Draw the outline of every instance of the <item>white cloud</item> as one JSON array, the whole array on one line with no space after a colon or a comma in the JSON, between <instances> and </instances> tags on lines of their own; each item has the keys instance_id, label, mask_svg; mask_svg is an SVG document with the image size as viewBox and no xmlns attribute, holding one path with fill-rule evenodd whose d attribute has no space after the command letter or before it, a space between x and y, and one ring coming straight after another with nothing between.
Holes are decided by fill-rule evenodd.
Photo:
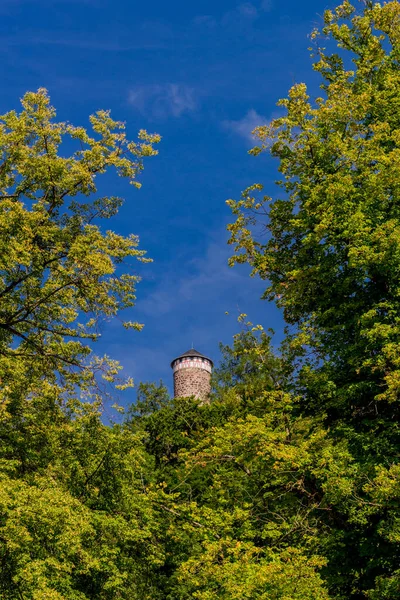
<instances>
[{"instance_id":1,"label":"white cloud","mask_svg":"<svg viewBox=\"0 0 400 600\"><path fill-rule=\"evenodd\" d=\"M256 4L249 1L245 1L238 4L223 14L221 18L217 20L215 17L208 15L200 15L196 17L193 22L196 26L201 26L210 30L219 27L231 30L246 32L252 31L253 24L260 16L261 12L270 12L273 0L259 0Z\"/></svg>"},{"instance_id":2,"label":"white cloud","mask_svg":"<svg viewBox=\"0 0 400 600\"><path fill-rule=\"evenodd\" d=\"M258 17L258 10L256 6L250 2L244 2L237 5L231 10L230 10L223 15L221 21L221 26L227 29L239 31L247 31L252 28L253 23Z\"/></svg>"},{"instance_id":3,"label":"white cloud","mask_svg":"<svg viewBox=\"0 0 400 600\"><path fill-rule=\"evenodd\" d=\"M185 113L193 112L197 109L198 103L194 88L188 86L184 84L169 83L162 85L149 85L141 86L131 89L129 93L128 100L129 104L141 112L149 115L155 118L179 117Z\"/></svg>"},{"instance_id":4,"label":"white cloud","mask_svg":"<svg viewBox=\"0 0 400 600\"><path fill-rule=\"evenodd\" d=\"M211 29L215 28L217 26L217 22L215 18L209 15L200 15L196 17L195 17L194 21L193 21L196 26L202 26Z\"/></svg>"},{"instance_id":5,"label":"white cloud","mask_svg":"<svg viewBox=\"0 0 400 600\"><path fill-rule=\"evenodd\" d=\"M151 294L146 298L142 309L145 314L162 315L176 311L179 306L194 307L196 311L200 310L205 298L214 306L218 304L216 300L228 290L232 293L235 288L240 288L240 284L249 274L244 275L237 269L233 269L228 266L228 258L232 253L232 248L226 244L227 235L225 231L215 236L223 240L214 239L210 242L205 255L187 261L186 267L180 275L170 272L160 284L156 291Z\"/></svg>"},{"instance_id":6,"label":"white cloud","mask_svg":"<svg viewBox=\"0 0 400 600\"><path fill-rule=\"evenodd\" d=\"M238 6L238 10L241 15L250 18L256 18L258 15L258 11L255 5L250 2L246 2L244 3L243 3Z\"/></svg>"},{"instance_id":7,"label":"white cloud","mask_svg":"<svg viewBox=\"0 0 400 600\"><path fill-rule=\"evenodd\" d=\"M261 4L261 10L265 11L263 12L268 12L272 10L273 4L273 0L263 0Z\"/></svg>"},{"instance_id":8,"label":"white cloud","mask_svg":"<svg viewBox=\"0 0 400 600\"><path fill-rule=\"evenodd\" d=\"M250 141L255 141L252 135L252 131L258 126L263 125L267 123L267 118L257 113L254 109L250 109L242 119L238 120L226 120L222 123L224 128L231 131L236 134Z\"/></svg>"},{"instance_id":9,"label":"white cloud","mask_svg":"<svg viewBox=\"0 0 400 600\"><path fill-rule=\"evenodd\" d=\"M144 49L148 50L153 49L159 49L164 47L163 43L146 41L142 42L134 43L109 40L104 40L80 36L60 37L62 36L54 37L48 36L46 32L37 31L34 36L26 36L23 38L16 36L4 37L1 41L9 46L18 46L28 44L42 46L63 46L75 49L94 50L116 52Z\"/></svg>"}]
</instances>

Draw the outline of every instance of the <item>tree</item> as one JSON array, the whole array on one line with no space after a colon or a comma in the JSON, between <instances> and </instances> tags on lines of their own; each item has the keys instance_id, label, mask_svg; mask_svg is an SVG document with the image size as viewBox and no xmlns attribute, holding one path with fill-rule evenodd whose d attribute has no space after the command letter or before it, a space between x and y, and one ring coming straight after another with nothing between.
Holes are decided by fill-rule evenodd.
<instances>
[{"instance_id":1,"label":"tree","mask_svg":"<svg viewBox=\"0 0 400 600\"><path fill-rule=\"evenodd\" d=\"M139 249L137 236L122 237L109 230L103 232L100 225L102 220L115 216L123 201L116 197L90 198L96 194L96 177L112 168L138 188L137 176L143 168L143 158L156 154L154 147L160 137L140 130L138 143L127 140L123 123L112 120L109 111L99 111L91 117L92 136L83 128L55 121L55 109L51 107L47 91L42 89L35 93L27 93L22 100L22 112L12 111L0 117L0 377L2 384L2 407L18 392L21 381L24 394L29 393L29 381L45 376L54 382L56 377L71 381L73 386L79 381L92 383L95 372L108 369L107 376L112 378L118 370L116 363L96 360L89 366L90 347L87 342L97 340L99 320L116 315L120 310L133 305L138 276L131 270L124 272L120 266L128 258L146 262L145 252ZM140 328L140 324L125 322L124 327ZM68 156L64 147L74 150Z\"/></svg>"},{"instance_id":2,"label":"tree","mask_svg":"<svg viewBox=\"0 0 400 600\"><path fill-rule=\"evenodd\" d=\"M24 443L19 445L30 459L22 473L16 455L14 461L6 461L3 443L1 449L0 498L0 596L5 599L41 600L46 598L57 600L110 600L116 598L133 600L159 598L157 587L157 575L159 567L163 562L163 548L160 542L160 524L153 494L146 487L151 485L151 469L144 452L141 436L117 427L108 427L101 423L101 413L88 403L74 419L63 418L58 410L57 419L46 418L45 410L38 414L40 421L26 427Z\"/></svg>"},{"instance_id":3,"label":"tree","mask_svg":"<svg viewBox=\"0 0 400 600\"><path fill-rule=\"evenodd\" d=\"M231 262L248 262L256 275L269 282L264 297L282 307L288 330L283 349L285 362L292 367L292 388L299 396L298 417L322 418L334 447L342 442L349 453L348 467L337 461L346 485L327 484L324 468L313 474L315 490L323 498L330 516L323 519L332 533L326 539L320 527L320 551L329 561L322 573L334 598L390 598L399 596L398 547L399 512L398 475L400 364L400 219L400 103L400 5L396 0L382 4L366 0L360 13L347 1L324 15L325 50L316 44L314 69L322 76L321 96L311 100L305 83L296 84L278 104L285 109L285 115L254 131L259 144L251 152L255 157L266 151L279 160L281 194L276 198L262 197L262 185L250 185L239 201L227 201L237 220L229 226L234 252ZM321 33L315 30L311 38L317 43ZM259 238L260 224L268 231Z\"/></svg>"},{"instance_id":4,"label":"tree","mask_svg":"<svg viewBox=\"0 0 400 600\"><path fill-rule=\"evenodd\" d=\"M153 512L153 501L145 486L151 482L151 471L142 441L142 434L104 425L101 420L105 391L100 381L118 383L119 365L107 357L103 359L91 356L101 320L111 318L134 303L137 275L127 260L147 261L135 235L125 237L102 229L102 221L116 214L123 201L118 197L96 198L96 177L112 168L136 186L144 158L156 154L153 146L160 138L141 131L137 143L126 139L123 123L112 120L109 112L100 111L91 117L92 136L83 128L57 122L46 91L25 94L20 114L12 111L0 118L0 528L0 597L21 600L67 599L156 598L154 566L163 562L163 550L157 538L158 517ZM125 322L125 327L141 328L140 324Z\"/></svg>"},{"instance_id":5,"label":"tree","mask_svg":"<svg viewBox=\"0 0 400 600\"><path fill-rule=\"evenodd\" d=\"M247 322L247 327L235 337L233 347L223 346L223 360L215 375L216 384L211 403L203 405L193 398L176 398L162 404L154 401L163 389L144 385L140 394L142 405L155 407L132 420L129 416L125 427L144 430L146 450L154 459L154 474L165 497L153 498L159 507L165 554L163 590L166 598L286 598L329 598L320 572L326 561L320 551L329 535L329 512L324 495L316 485L317 477L322 476L326 485L338 498L349 485L350 459L345 444L335 446L318 420L297 416L297 400L283 390L285 380L281 362L272 351L269 338L260 326L253 327Z\"/></svg>"},{"instance_id":6,"label":"tree","mask_svg":"<svg viewBox=\"0 0 400 600\"><path fill-rule=\"evenodd\" d=\"M346 0L334 11L325 11L323 32L329 48L333 41L339 48L331 53L317 47L314 68L322 77L322 95L311 102L305 84L296 84L279 104L286 110L286 115L254 130L260 144L251 151L255 156L266 150L278 159L282 180L278 182L284 194L275 200L267 197L259 198L260 185L251 186L239 201L228 201L238 220L229 227L235 252L232 262L248 262L260 277L270 281L264 295L283 309L286 322L297 330L289 338L295 356L303 358L303 382L308 391L307 404L312 410L321 409L321 388L325 396L325 407L332 419L344 417L356 423L373 423L379 415L397 417L400 375L399 332L400 249L399 234L399 169L400 81L399 58L400 46L399 3L393 1L382 5L368 1L360 15ZM253 225L262 222L270 235L258 238ZM314 365L310 381L309 366Z\"/></svg>"},{"instance_id":7,"label":"tree","mask_svg":"<svg viewBox=\"0 0 400 600\"><path fill-rule=\"evenodd\" d=\"M232 347L228 345L220 345L221 355L221 363L213 372L213 384L216 397L223 396L225 390L233 389L242 395L254 412L256 402L260 403L260 411L263 412L265 408L262 399L264 393L284 386L285 380L283 369L283 364L271 347L271 338L264 330L261 325L254 326L250 321L246 321L247 315L241 314L238 321L242 324L242 329L238 334L234 335Z\"/></svg>"}]
</instances>

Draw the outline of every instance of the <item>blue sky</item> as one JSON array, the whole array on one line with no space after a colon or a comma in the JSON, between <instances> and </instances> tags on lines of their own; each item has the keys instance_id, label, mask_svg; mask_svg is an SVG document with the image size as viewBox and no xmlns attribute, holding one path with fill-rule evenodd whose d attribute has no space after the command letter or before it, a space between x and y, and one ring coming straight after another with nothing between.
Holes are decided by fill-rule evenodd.
<instances>
[{"instance_id":1,"label":"blue sky","mask_svg":"<svg viewBox=\"0 0 400 600\"><path fill-rule=\"evenodd\" d=\"M226 225L231 219L224 200L238 197L242 189L255 182L264 183L269 193L274 194L275 164L265 156L254 158L248 155L252 129L276 114L276 102L295 82L306 81L315 91L317 83L308 54L308 33L319 23L326 4L317 0L304 1L255 0L251 2L152 0L0 0L1 45L0 49L1 113L16 107L24 91L47 87L60 119L87 126L88 115L100 108L111 109L113 117L126 121L128 134L134 138L140 127L162 134L159 156L148 161L141 179L143 186L138 192L121 180L99 180L99 194L111 193L125 197L127 202L111 227L120 233L137 233L154 263L138 268L143 280L138 289L138 304L128 317L146 323L142 333L125 332L118 321L106 324L97 351L118 358L136 381L161 379L171 385L170 360L193 345L217 361L219 342L229 343L238 330L237 315L245 311L253 321L277 330L277 340L282 330L282 318L275 307L260 299L264 284L249 277L246 267L229 269Z\"/></svg>"}]
</instances>

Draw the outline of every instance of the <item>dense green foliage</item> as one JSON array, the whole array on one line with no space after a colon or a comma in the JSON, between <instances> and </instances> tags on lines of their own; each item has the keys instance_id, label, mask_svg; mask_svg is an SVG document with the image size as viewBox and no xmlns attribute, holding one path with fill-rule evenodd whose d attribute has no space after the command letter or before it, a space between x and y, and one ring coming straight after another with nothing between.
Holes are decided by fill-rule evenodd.
<instances>
[{"instance_id":1,"label":"dense green foliage","mask_svg":"<svg viewBox=\"0 0 400 600\"><path fill-rule=\"evenodd\" d=\"M89 342L97 340L99 322L134 304L137 276L130 268L125 273L119 265L127 258L146 260L135 235L127 238L101 229L101 221L113 216L122 202L118 197L90 199L96 191L95 178L113 167L133 184L145 158L156 153L152 145L160 139L141 130L138 143L126 140L123 123L115 122L104 110L91 117L93 138L84 129L57 122L45 90L24 95L21 113L11 112L0 118L0 473L1 484L0 501L0 594L2 598L115 598L123 590L129 590L130 598L153 597L149 565L160 562L163 550L154 539L152 508L143 492L142 471L147 472L145 455L141 450L141 437L103 426L100 411L109 386L124 388L131 383L118 380L119 365L110 359L93 356ZM127 322L124 326L140 328L138 324ZM66 148L72 148L72 155L66 155Z\"/></svg>"},{"instance_id":2,"label":"dense green foliage","mask_svg":"<svg viewBox=\"0 0 400 600\"><path fill-rule=\"evenodd\" d=\"M100 321L133 304L137 278L124 259L146 260L135 236L124 238L101 228L102 219L114 216L122 200L115 198L95 199L95 176L114 167L134 183L144 157L153 155L158 137L141 131L139 143L127 142L121 125L103 111L92 117L93 138L84 129L57 122L45 90L25 95L21 114L12 112L0 118L0 554L0 598L23 600L212 600L393 600L400 597L399 329L400 267L400 4L393 1L383 5L367 1L359 14L348 2L324 14L326 49L319 48L320 33L314 32L315 69L323 77L321 98L310 100L305 84L295 85L280 103L286 114L256 131L255 157L268 150L279 161L281 197L261 198L262 185L252 185L239 201L228 201L236 219L229 227L235 252L232 262L247 262L268 285L265 296L282 307L289 330L279 353L274 352L267 332L241 318L242 328L231 346L221 347L221 363L215 371L211 403L202 404L193 398L170 398L164 385L139 384L137 400L127 409L121 424L104 425L101 409L108 396L104 383L127 387L118 381L119 364L91 354ZM59 151L65 137L79 148L67 158Z\"/></svg>"},{"instance_id":3,"label":"dense green foliage","mask_svg":"<svg viewBox=\"0 0 400 600\"><path fill-rule=\"evenodd\" d=\"M253 273L269 281L264 297L275 300L283 310L288 327L284 351L292 369L292 388L299 397L300 415L321 416L331 439L346 445L354 461L346 495L330 507L340 552L331 547L327 569L336 564L332 590L341 597L394 597L400 593L400 583L396 574L399 558L396 509L399 503L396 488L399 436L400 228L399 216L400 148L400 3L391 1L383 5L367 1L360 15L347 0L334 11L325 11L323 32L327 48L315 47L316 62L313 67L322 77L322 95L311 102L304 84L295 85L280 103L286 115L255 131L260 144L251 151L255 156L267 150L279 160L282 195L275 199L259 196L263 186L255 185L245 191L241 200L228 202L238 220L229 227L236 254L231 261L248 262L253 268ZM269 236L258 237L260 222L269 231ZM315 30L312 37L316 45L321 35ZM325 495L325 483L320 489Z\"/></svg>"}]
</instances>

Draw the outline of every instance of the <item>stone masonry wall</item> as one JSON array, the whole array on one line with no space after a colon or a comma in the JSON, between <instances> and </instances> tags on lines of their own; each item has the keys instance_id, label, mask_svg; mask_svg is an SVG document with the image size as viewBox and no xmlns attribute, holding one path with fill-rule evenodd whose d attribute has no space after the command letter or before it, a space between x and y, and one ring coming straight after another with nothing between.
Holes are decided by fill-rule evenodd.
<instances>
[{"instance_id":1,"label":"stone masonry wall","mask_svg":"<svg viewBox=\"0 0 400 600\"><path fill-rule=\"evenodd\" d=\"M194 396L207 402L211 390L210 379L210 374L207 370L198 368L184 368L174 373L174 397L183 397Z\"/></svg>"}]
</instances>

